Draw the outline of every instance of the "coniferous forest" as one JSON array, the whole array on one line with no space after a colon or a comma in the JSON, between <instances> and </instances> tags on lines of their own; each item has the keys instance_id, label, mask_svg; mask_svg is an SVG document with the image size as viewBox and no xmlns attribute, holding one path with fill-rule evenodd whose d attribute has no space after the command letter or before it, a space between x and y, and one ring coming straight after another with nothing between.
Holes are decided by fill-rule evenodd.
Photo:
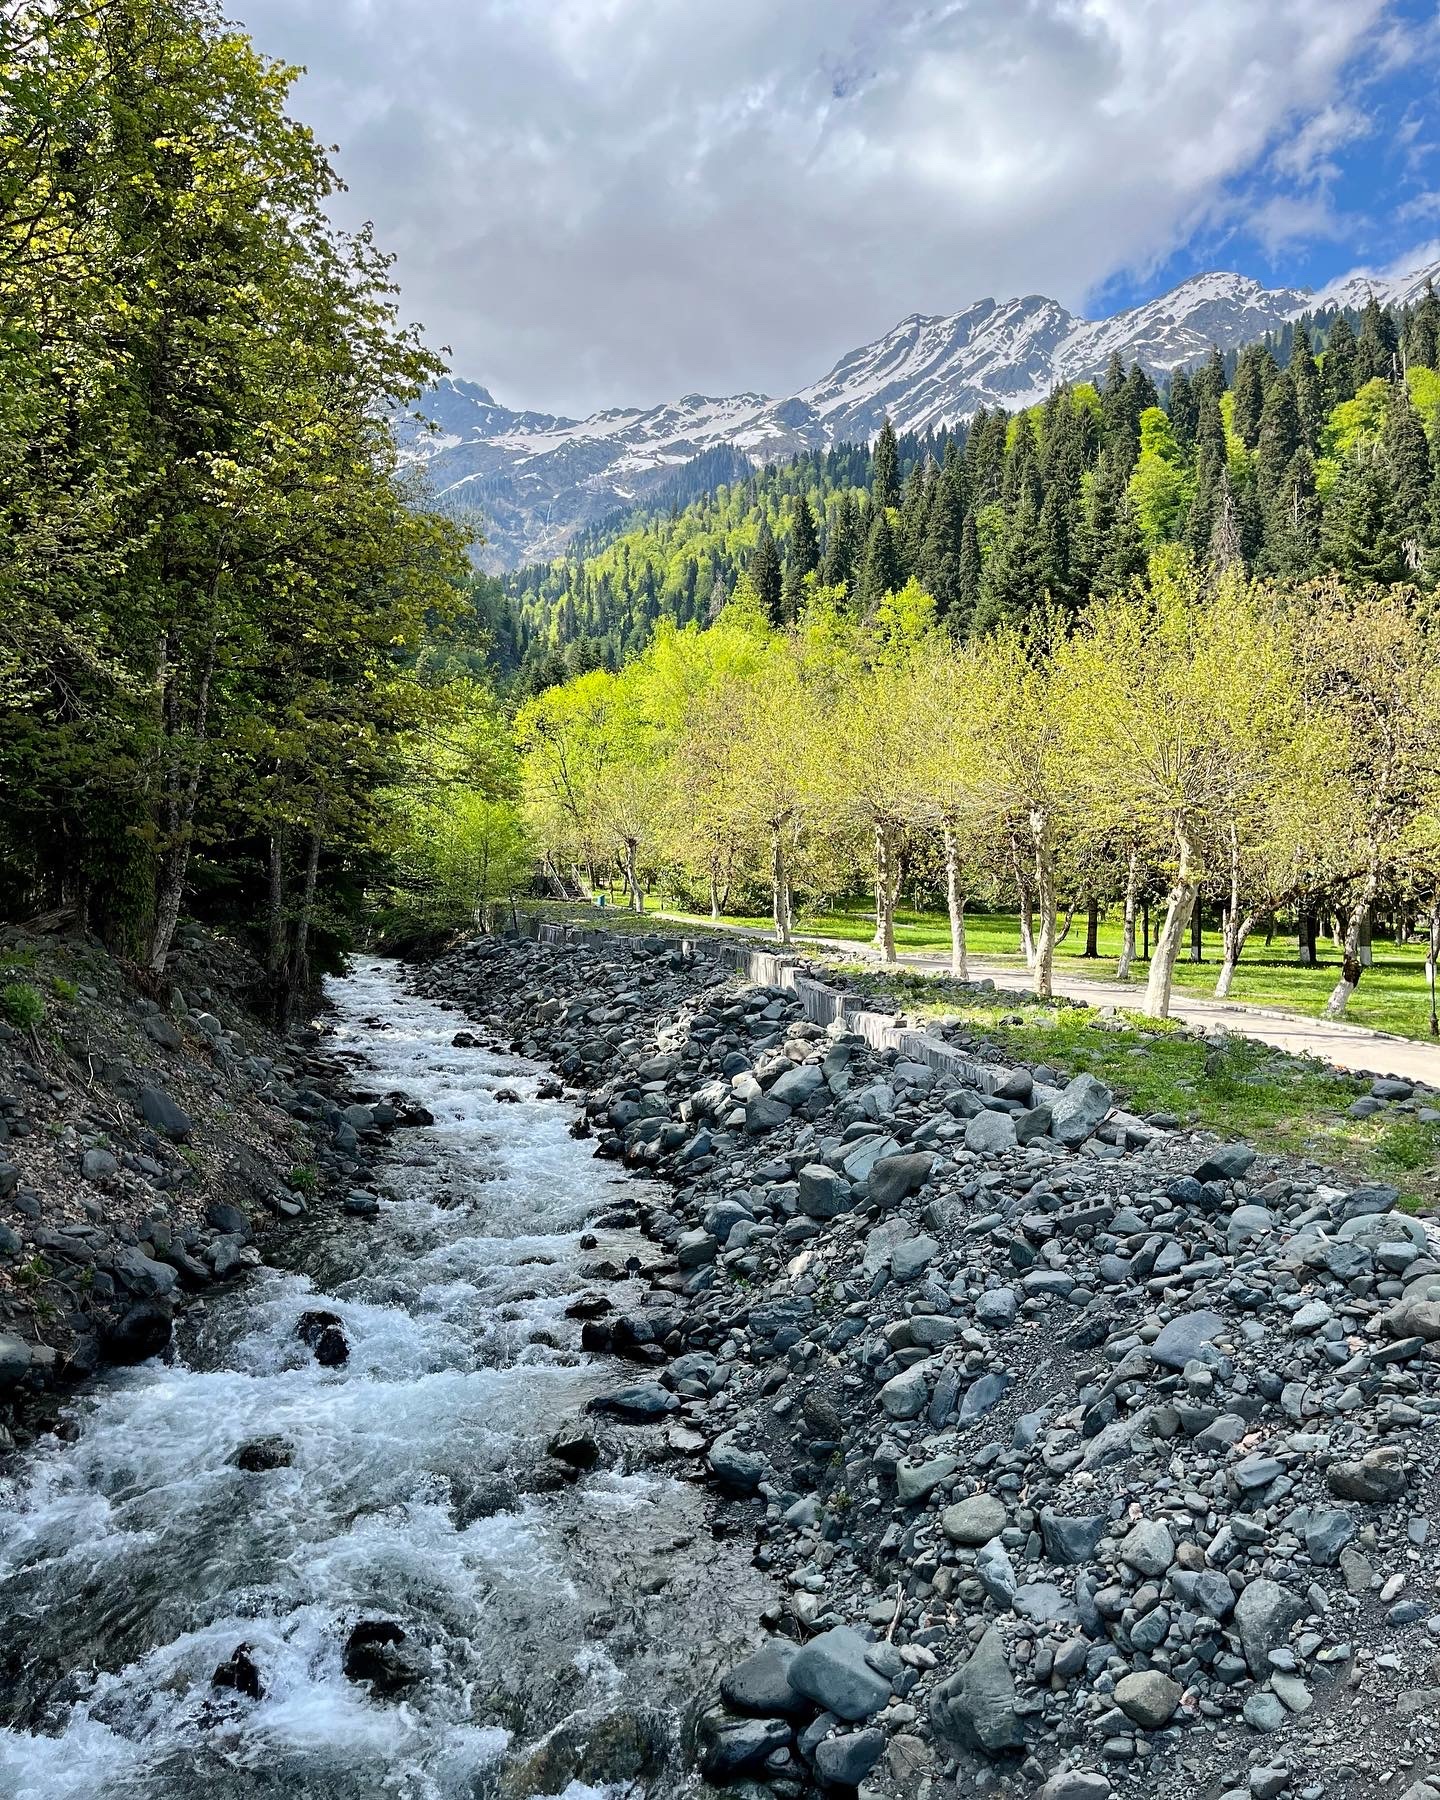
<instances>
[{"instance_id":1,"label":"coniferous forest","mask_svg":"<svg viewBox=\"0 0 1440 1800\"><path fill-rule=\"evenodd\" d=\"M940 436L882 434L873 446L843 446L726 480L684 505L666 494L641 512L581 536L566 559L474 584L504 667L523 670L529 688L596 666L620 667L663 617L680 624L713 619L747 574L774 620L792 620L813 588L842 589L860 614L913 577L929 592L957 638L1032 616L1052 602L1074 616L1090 598L1121 590L1162 544L1181 543L1204 568L1242 564L1255 575L1291 581L1333 570L1349 581L1434 581L1440 532L1434 444L1440 423L1440 299L1430 290L1416 306L1311 315L1263 341L1157 384L1143 368L1113 359L1101 382L1062 389L1018 416L990 410Z\"/></svg>"}]
</instances>

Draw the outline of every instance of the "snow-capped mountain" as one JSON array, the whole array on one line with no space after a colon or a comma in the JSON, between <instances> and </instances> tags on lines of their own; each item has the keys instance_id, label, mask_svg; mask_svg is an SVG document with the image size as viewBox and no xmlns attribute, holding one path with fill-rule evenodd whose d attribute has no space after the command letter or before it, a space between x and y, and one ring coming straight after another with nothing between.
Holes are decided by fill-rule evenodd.
<instances>
[{"instance_id":1,"label":"snow-capped mountain","mask_svg":"<svg viewBox=\"0 0 1440 1800\"><path fill-rule=\"evenodd\" d=\"M475 511L484 517L486 567L498 569L557 554L583 525L646 496L680 465L722 443L759 463L807 449L872 438L888 415L897 431L939 430L995 404L1013 410L1042 400L1058 382L1097 378L1113 354L1160 374L1201 362L1214 346L1228 351L1316 307L1362 306L1372 291L1381 302L1412 302L1440 271L1438 262L1402 274L1357 272L1317 293L1301 288L1268 289L1248 277L1226 271L1195 276L1154 300L1101 320L1083 320L1044 296L979 301L952 316L910 315L878 340L842 357L823 378L783 400L752 392L719 398L695 394L650 409L611 409L582 420L506 409L482 386L449 377L426 395L420 409L435 431L405 430L406 454L439 502Z\"/></svg>"}]
</instances>

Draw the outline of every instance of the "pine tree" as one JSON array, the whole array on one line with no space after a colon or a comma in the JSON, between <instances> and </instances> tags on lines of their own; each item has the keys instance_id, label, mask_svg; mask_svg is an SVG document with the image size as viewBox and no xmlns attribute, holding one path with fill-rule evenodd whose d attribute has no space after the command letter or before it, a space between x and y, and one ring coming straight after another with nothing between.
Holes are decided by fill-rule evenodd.
<instances>
[{"instance_id":1,"label":"pine tree","mask_svg":"<svg viewBox=\"0 0 1440 1800\"><path fill-rule=\"evenodd\" d=\"M1372 291L1363 312L1361 327L1356 348L1356 366L1357 386L1377 377L1389 379L1398 347L1398 337L1393 316L1388 308L1382 308Z\"/></svg>"},{"instance_id":2,"label":"pine tree","mask_svg":"<svg viewBox=\"0 0 1440 1800\"><path fill-rule=\"evenodd\" d=\"M967 510L962 527L957 596L951 608L948 622L956 636L967 636L973 631L981 597L983 576L982 557L974 514Z\"/></svg>"},{"instance_id":3,"label":"pine tree","mask_svg":"<svg viewBox=\"0 0 1440 1800\"><path fill-rule=\"evenodd\" d=\"M1224 361L1217 347L1211 353L1203 369L1194 377L1193 385L1198 405L1203 409L1207 398L1217 409L1221 398L1228 389Z\"/></svg>"},{"instance_id":4,"label":"pine tree","mask_svg":"<svg viewBox=\"0 0 1440 1800\"><path fill-rule=\"evenodd\" d=\"M1136 509L1127 492L1122 491L1115 509L1113 522L1103 544L1103 550L1092 579L1092 591L1102 597L1125 592L1136 578L1143 576L1147 567L1147 553Z\"/></svg>"},{"instance_id":5,"label":"pine tree","mask_svg":"<svg viewBox=\"0 0 1440 1800\"><path fill-rule=\"evenodd\" d=\"M922 583L935 599L939 615L943 618L955 610L960 600L960 565L965 513L959 459L949 459L934 484L919 570Z\"/></svg>"},{"instance_id":6,"label":"pine tree","mask_svg":"<svg viewBox=\"0 0 1440 1800\"><path fill-rule=\"evenodd\" d=\"M1036 614L1043 605L1046 591L1039 546L1039 515L1033 496L1025 491L1010 516L1001 541L984 567L980 601L976 618L976 630L986 630L1006 622L1023 622Z\"/></svg>"},{"instance_id":7,"label":"pine tree","mask_svg":"<svg viewBox=\"0 0 1440 1800\"><path fill-rule=\"evenodd\" d=\"M1343 313L1337 319L1329 335L1324 352L1323 381L1325 405L1327 412L1339 404L1354 398L1358 386L1357 369L1357 348L1354 334Z\"/></svg>"},{"instance_id":8,"label":"pine tree","mask_svg":"<svg viewBox=\"0 0 1440 1800\"><path fill-rule=\"evenodd\" d=\"M844 587L849 594L854 592L859 538L859 519L858 508L852 491L846 487L842 492L831 517L818 574L819 585L829 588Z\"/></svg>"},{"instance_id":9,"label":"pine tree","mask_svg":"<svg viewBox=\"0 0 1440 1800\"><path fill-rule=\"evenodd\" d=\"M1256 448L1256 475L1262 500L1268 500L1278 489L1302 440L1294 381L1288 368L1272 381L1265 400Z\"/></svg>"},{"instance_id":10,"label":"pine tree","mask_svg":"<svg viewBox=\"0 0 1440 1800\"><path fill-rule=\"evenodd\" d=\"M897 544L903 572L906 578L919 572L923 563L925 538L932 501L936 470L933 459L927 455L915 465L905 483L902 496Z\"/></svg>"},{"instance_id":11,"label":"pine tree","mask_svg":"<svg viewBox=\"0 0 1440 1800\"><path fill-rule=\"evenodd\" d=\"M792 512L789 551L789 568L797 583L817 569L820 559L820 544L817 523L807 494L802 491L797 497Z\"/></svg>"},{"instance_id":12,"label":"pine tree","mask_svg":"<svg viewBox=\"0 0 1440 1800\"><path fill-rule=\"evenodd\" d=\"M1244 560L1239 516L1228 468L1222 468L1217 485L1207 555L1209 567L1217 577L1238 566L1243 570Z\"/></svg>"},{"instance_id":13,"label":"pine tree","mask_svg":"<svg viewBox=\"0 0 1440 1800\"><path fill-rule=\"evenodd\" d=\"M1253 450L1258 442L1266 394L1277 373L1273 357L1263 345L1251 345L1242 352L1238 363L1234 391L1234 407L1233 420L1235 432L1247 449Z\"/></svg>"},{"instance_id":14,"label":"pine tree","mask_svg":"<svg viewBox=\"0 0 1440 1800\"><path fill-rule=\"evenodd\" d=\"M1296 452L1285 475L1273 493L1267 509L1263 548L1257 563L1261 573L1283 579L1300 579L1314 572L1318 563L1320 510L1316 493L1314 463L1309 451L1303 444Z\"/></svg>"},{"instance_id":15,"label":"pine tree","mask_svg":"<svg viewBox=\"0 0 1440 1800\"><path fill-rule=\"evenodd\" d=\"M783 576L779 553L767 521L762 521L759 537L749 560L748 574L768 618L775 624L779 624L782 618Z\"/></svg>"},{"instance_id":16,"label":"pine tree","mask_svg":"<svg viewBox=\"0 0 1440 1800\"><path fill-rule=\"evenodd\" d=\"M1309 333L1302 327L1296 327L1287 369L1292 381L1301 441L1313 454L1319 445L1320 433L1325 421L1325 408L1321 375L1313 354Z\"/></svg>"},{"instance_id":17,"label":"pine tree","mask_svg":"<svg viewBox=\"0 0 1440 1800\"><path fill-rule=\"evenodd\" d=\"M1417 365L1432 369L1440 368L1440 296L1436 295L1433 279L1428 279L1421 299L1410 312L1405 339L1405 350L1407 365Z\"/></svg>"},{"instance_id":18,"label":"pine tree","mask_svg":"<svg viewBox=\"0 0 1440 1800\"><path fill-rule=\"evenodd\" d=\"M1322 531L1322 554L1326 566L1336 569L1348 582L1389 584L1403 580L1409 572L1401 540L1395 529L1393 496L1383 458L1367 450L1346 459L1325 509Z\"/></svg>"},{"instance_id":19,"label":"pine tree","mask_svg":"<svg viewBox=\"0 0 1440 1800\"><path fill-rule=\"evenodd\" d=\"M876 440L873 453L871 491L872 505L883 508L898 506L900 498L899 463L897 439L887 416Z\"/></svg>"},{"instance_id":20,"label":"pine tree","mask_svg":"<svg viewBox=\"0 0 1440 1800\"><path fill-rule=\"evenodd\" d=\"M895 535L886 509L877 505L871 508L873 518L866 547L859 585L859 599L862 616L870 617L887 595L898 590L904 583Z\"/></svg>"},{"instance_id":21,"label":"pine tree","mask_svg":"<svg viewBox=\"0 0 1440 1800\"><path fill-rule=\"evenodd\" d=\"M1402 546L1407 569L1413 576L1421 570L1432 542L1431 498L1433 493L1435 472L1425 430L1403 382L1392 383L1380 447L1388 473L1391 502L1391 529Z\"/></svg>"},{"instance_id":22,"label":"pine tree","mask_svg":"<svg viewBox=\"0 0 1440 1800\"><path fill-rule=\"evenodd\" d=\"M1011 443L1005 461L1001 491L1001 498L1006 507L1013 510L1023 495L1032 500L1038 513L1043 496L1038 453L1029 413L1022 413L1015 421Z\"/></svg>"},{"instance_id":23,"label":"pine tree","mask_svg":"<svg viewBox=\"0 0 1440 1800\"><path fill-rule=\"evenodd\" d=\"M1069 611L1075 607L1075 591L1072 576L1072 535L1070 509L1063 489L1056 483L1046 492L1038 520L1037 575L1042 588L1053 603Z\"/></svg>"}]
</instances>

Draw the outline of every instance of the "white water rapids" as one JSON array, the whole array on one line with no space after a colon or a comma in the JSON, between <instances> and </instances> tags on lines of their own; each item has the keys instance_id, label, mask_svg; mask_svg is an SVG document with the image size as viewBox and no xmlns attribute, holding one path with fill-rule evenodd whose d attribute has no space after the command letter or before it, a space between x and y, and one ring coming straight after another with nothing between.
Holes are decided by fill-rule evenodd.
<instances>
[{"instance_id":1,"label":"white water rapids","mask_svg":"<svg viewBox=\"0 0 1440 1800\"><path fill-rule=\"evenodd\" d=\"M541 1070L516 1058L450 1047L460 1016L406 993L386 963L365 959L329 990L340 1021L335 1045L364 1057L356 1079L375 1093L400 1089L434 1113L434 1128L396 1132L381 1172L391 1195L378 1220L297 1228L288 1240L295 1271L267 1270L193 1311L173 1358L111 1375L75 1404L70 1440L46 1439L0 1492L0 1717L0 1797L12 1800L178 1800L202 1795L293 1800L509 1800L633 1780L635 1794L672 1794L690 1785L673 1745L688 1707L712 1688L715 1663L747 1646L766 1595L741 1546L712 1539L698 1491L658 1474L600 1468L560 1491L525 1491L555 1427L635 1372L581 1354L566 1300L587 1286L578 1236L586 1220L627 1198L619 1175L568 1134L573 1107L534 1099ZM375 1617L397 1622L430 1659L431 1674L401 1700L381 1700L342 1673L342 1650L351 1625ZM344 1367L323 1369L295 1336L299 1315L320 1305L341 1315L351 1354ZM211 1675L245 1643L264 1684L259 1700L212 1688ZM262 1437L286 1440L290 1465L249 1474L234 1466L238 1450ZM659 1751L637 1758L615 1753L638 1717ZM602 1232L602 1250L622 1264L634 1241ZM496 1103L501 1085L520 1094L520 1104Z\"/></svg>"}]
</instances>

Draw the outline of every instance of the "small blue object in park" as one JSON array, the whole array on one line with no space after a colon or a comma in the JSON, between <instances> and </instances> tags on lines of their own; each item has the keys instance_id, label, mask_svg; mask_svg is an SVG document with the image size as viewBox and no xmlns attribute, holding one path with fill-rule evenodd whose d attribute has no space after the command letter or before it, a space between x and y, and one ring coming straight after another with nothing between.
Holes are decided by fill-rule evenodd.
<instances>
[{"instance_id":1,"label":"small blue object in park","mask_svg":"<svg viewBox=\"0 0 1440 1800\"><path fill-rule=\"evenodd\" d=\"M594 903L597 909L604 910L607 903L607 897L605 893L601 892L594 895Z\"/></svg>"}]
</instances>

